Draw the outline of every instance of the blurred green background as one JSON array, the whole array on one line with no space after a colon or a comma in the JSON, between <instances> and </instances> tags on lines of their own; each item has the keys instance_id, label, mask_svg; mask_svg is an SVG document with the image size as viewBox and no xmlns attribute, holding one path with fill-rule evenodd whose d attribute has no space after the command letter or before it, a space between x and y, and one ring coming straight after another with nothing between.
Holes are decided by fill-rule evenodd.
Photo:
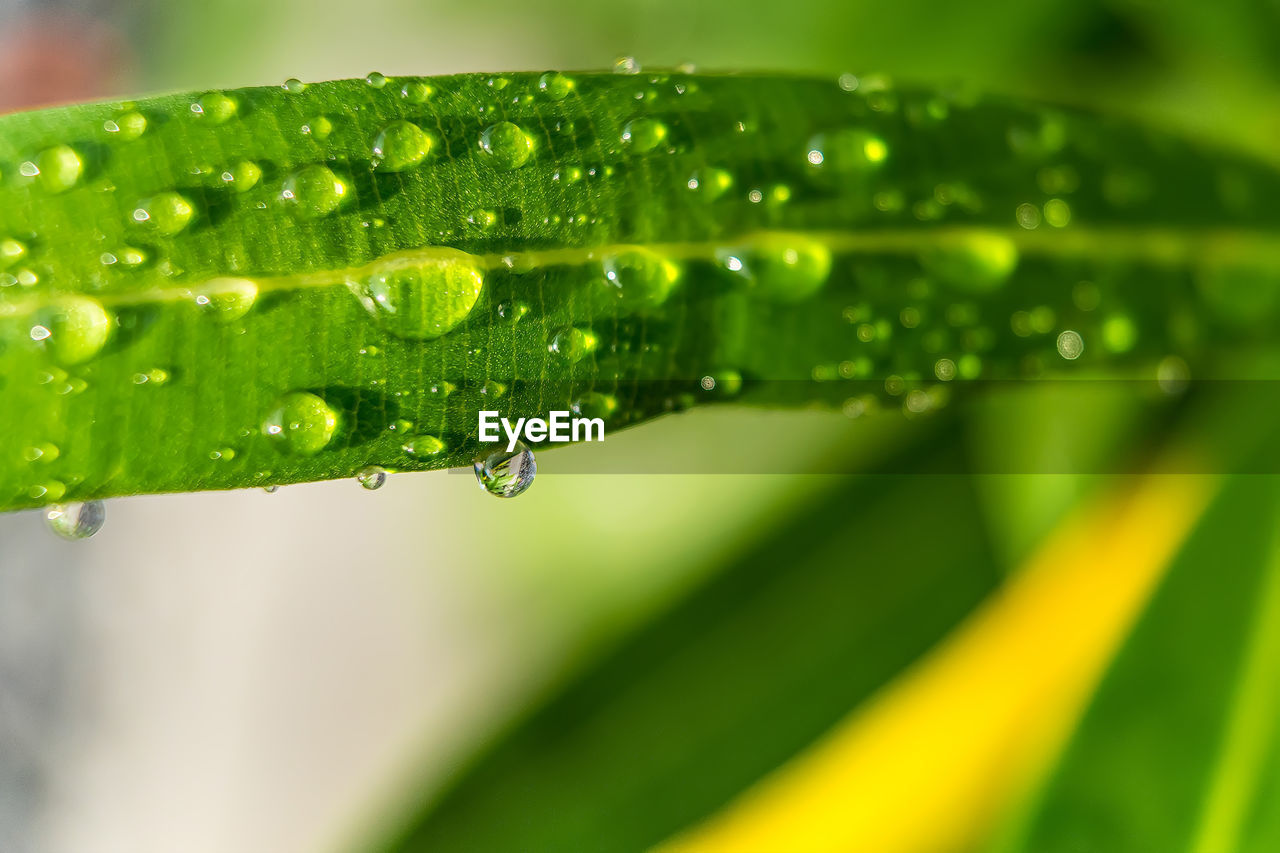
<instances>
[{"instance_id":1,"label":"blurred green background","mask_svg":"<svg viewBox=\"0 0 1280 853\"><path fill-rule=\"evenodd\" d=\"M19 851L319 851L365 849L429 810L436 792L459 785L424 827L423 849L641 849L698 820L808 744L934 644L1029 554L1067 511L1108 485L1108 478L1057 474L928 476L934 462L964 472L1016 445L1031 457L1073 441L1106 458L1150 439L1137 401L1122 396L1074 398L1029 390L986 401L924 431L908 432L897 414L852 421L834 413L722 410L684 414L608 439L609 468L638 470L659 454L721 455L720 470L790 470L810 474L556 474L558 451L543 458L536 488L510 504L487 499L465 476L401 475L373 495L348 482L289 487L278 493L202 494L112 501L106 529L88 544L55 542L31 514L0 517L0 849ZM355 76L608 66L625 54L652 68L694 62L700 70L777 70L818 74L885 72L897 81L960 85L1087 106L1220 143L1280 164L1280 3L1123 0L932 2L677 0L494 2L276 0L0 2L0 108L99 97ZM871 472L890 459L897 474L859 478L825 474L855 464ZM1238 498L1243 507L1271 506L1270 492ZM1179 571L1211 571L1212 557L1192 558ZM1241 575L1218 583L1246 592L1257 578ZM1234 526L1216 536L1227 550L1239 543ZM1229 611L1205 635L1241 621Z\"/></svg>"}]
</instances>

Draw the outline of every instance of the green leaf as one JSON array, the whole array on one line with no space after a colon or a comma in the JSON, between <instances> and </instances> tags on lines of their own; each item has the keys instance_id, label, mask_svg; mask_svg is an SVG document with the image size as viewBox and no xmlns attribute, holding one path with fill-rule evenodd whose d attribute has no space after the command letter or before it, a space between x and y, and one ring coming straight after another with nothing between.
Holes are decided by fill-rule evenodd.
<instances>
[{"instance_id":1,"label":"green leaf","mask_svg":"<svg viewBox=\"0 0 1280 853\"><path fill-rule=\"evenodd\" d=\"M968 477L918 477L919 473L962 465L953 439L926 453L915 447L889 467L909 474L832 478L830 486L751 542L711 582L615 648L505 736L385 845L394 851L644 850L711 813L813 740L937 641L995 587L1001 575L987 544ZM934 544L940 540L949 546L940 557Z\"/></svg>"},{"instance_id":2,"label":"green leaf","mask_svg":"<svg viewBox=\"0 0 1280 853\"><path fill-rule=\"evenodd\" d=\"M623 427L674 409L730 399L778 406L823 401L856 413L885 403L917 417L946 404L951 383L1055 375L1152 377L1212 369L1221 344L1265 339L1276 327L1280 179L1265 166L1119 123L1053 108L892 87L877 77L860 81L735 76L555 74L352 80L68 107L0 118L0 509L140 492L239 487L348 476L369 465L417 470L468 464L478 450L477 412L493 408L514 419L570 408Z\"/></svg>"},{"instance_id":3,"label":"green leaf","mask_svg":"<svg viewBox=\"0 0 1280 853\"><path fill-rule=\"evenodd\" d=\"M1068 750L1038 797L996 849L1037 851L1102 850L1264 851L1274 849L1280 837L1274 806L1280 783L1276 723L1280 701L1280 555L1273 529L1277 506L1271 478L1251 476L1234 479L1198 527L1102 685Z\"/></svg>"}]
</instances>

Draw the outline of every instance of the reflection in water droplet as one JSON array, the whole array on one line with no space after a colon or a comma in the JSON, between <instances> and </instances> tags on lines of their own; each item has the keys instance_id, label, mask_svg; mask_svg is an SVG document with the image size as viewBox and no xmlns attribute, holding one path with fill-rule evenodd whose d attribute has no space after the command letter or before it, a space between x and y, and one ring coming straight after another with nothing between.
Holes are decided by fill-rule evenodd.
<instances>
[{"instance_id":1,"label":"reflection in water droplet","mask_svg":"<svg viewBox=\"0 0 1280 853\"><path fill-rule=\"evenodd\" d=\"M832 265L832 254L825 244L800 235L777 233L762 235L754 245L744 250L724 249L717 251L717 259L728 272L750 284L758 293L777 302L796 303L808 298L821 289L828 280Z\"/></svg>"},{"instance_id":2,"label":"reflection in water droplet","mask_svg":"<svg viewBox=\"0 0 1280 853\"><path fill-rule=\"evenodd\" d=\"M222 183L236 192L245 192L257 185L262 175L261 169L256 163L246 160L242 160L223 171L220 176Z\"/></svg>"},{"instance_id":3,"label":"reflection in water droplet","mask_svg":"<svg viewBox=\"0 0 1280 853\"><path fill-rule=\"evenodd\" d=\"M433 144L432 138L418 126L408 121L396 121L383 128L376 137L372 149L376 167L384 171L393 172L403 171L418 165L429 155Z\"/></svg>"},{"instance_id":4,"label":"reflection in water droplet","mask_svg":"<svg viewBox=\"0 0 1280 853\"><path fill-rule=\"evenodd\" d=\"M533 150L533 140L516 124L504 121L491 126L484 131L480 140L480 147L492 166L500 170L513 170L525 164L531 158Z\"/></svg>"},{"instance_id":5,"label":"reflection in water droplet","mask_svg":"<svg viewBox=\"0 0 1280 853\"><path fill-rule=\"evenodd\" d=\"M262 432L279 451L301 456L312 456L324 449L331 441L338 428L338 415L322 398L309 392L295 391L282 396L277 402L262 424Z\"/></svg>"},{"instance_id":6,"label":"reflection in water droplet","mask_svg":"<svg viewBox=\"0 0 1280 853\"><path fill-rule=\"evenodd\" d=\"M67 540L80 540L89 538L101 529L105 521L105 507L103 502L94 500L80 503L56 504L46 509L46 521L51 530L60 537Z\"/></svg>"},{"instance_id":7,"label":"reflection in water droplet","mask_svg":"<svg viewBox=\"0 0 1280 853\"><path fill-rule=\"evenodd\" d=\"M364 79L365 84L372 88L377 89L381 89L387 84L387 78L382 74L375 71L368 74Z\"/></svg>"},{"instance_id":8,"label":"reflection in water droplet","mask_svg":"<svg viewBox=\"0 0 1280 853\"><path fill-rule=\"evenodd\" d=\"M191 104L190 108L193 115L215 125L224 123L234 116L238 110L238 104L234 99L220 92L210 92Z\"/></svg>"},{"instance_id":9,"label":"reflection in water droplet","mask_svg":"<svg viewBox=\"0 0 1280 853\"><path fill-rule=\"evenodd\" d=\"M1065 330L1059 334L1056 343L1058 354L1066 360L1075 360L1083 353L1084 343L1079 333L1073 330Z\"/></svg>"},{"instance_id":10,"label":"reflection in water droplet","mask_svg":"<svg viewBox=\"0 0 1280 853\"><path fill-rule=\"evenodd\" d=\"M427 83L421 80L411 80L404 83L401 88L400 93L401 97L410 103L419 104L426 102L434 92L433 88Z\"/></svg>"},{"instance_id":11,"label":"reflection in water droplet","mask_svg":"<svg viewBox=\"0 0 1280 853\"><path fill-rule=\"evenodd\" d=\"M640 64L636 58L632 56L625 56L617 59L614 64L613 69L615 73L628 75L637 74L642 70Z\"/></svg>"},{"instance_id":12,"label":"reflection in water droplet","mask_svg":"<svg viewBox=\"0 0 1280 853\"><path fill-rule=\"evenodd\" d=\"M376 490L380 488L385 484L387 477L387 471L381 467L375 466L367 466L359 471L356 476L357 481L365 490Z\"/></svg>"},{"instance_id":13,"label":"reflection in water droplet","mask_svg":"<svg viewBox=\"0 0 1280 853\"><path fill-rule=\"evenodd\" d=\"M34 160L22 163L19 168L20 174L34 178L37 185L46 192L57 194L69 190L78 183L83 174L84 165L79 153L68 145L60 144L41 151Z\"/></svg>"},{"instance_id":14,"label":"reflection in water droplet","mask_svg":"<svg viewBox=\"0 0 1280 853\"><path fill-rule=\"evenodd\" d=\"M285 90L292 94L299 94L306 90L307 84L297 78L289 78L281 85Z\"/></svg>"},{"instance_id":15,"label":"reflection in water droplet","mask_svg":"<svg viewBox=\"0 0 1280 853\"><path fill-rule=\"evenodd\" d=\"M562 101L575 89L575 83L571 78L558 72L548 72L539 77L539 90L553 101Z\"/></svg>"},{"instance_id":16,"label":"reflection in water droplet","mask_svg":"<svg viewBox=\"0 0 1280 853\"><path fill-rule=\"evenodd\" d=\"M483 285L483 272L474 256L457 250L439 248L429 257L410 255L393 256L374 264L361 279L348 282L348 287L378 324L397 337L414 340L428 340L446 334L465 320L477 302Z\"/></svg>"},{"instance_id":17,"label":"reflection in water droplet","mask_svg":"<svg viewBox=\"0 0 1280 853\"><path fill-rule=\"evenodd\" d=\"M106 120L103 124L103 129L111 140L118 141L132 141L144 134L148 126L147 119L140 112L130 111L122 114L113 119Z\"/></svg>"},{"instance_id":18,"label":"reflection in water droplet","mask_svg":"<svg viewBox=\"0 0 1280 853\"><path fill-rule=\"evenodd\" d=\"M507 451L505 447L481 454L475 461L473 466L479 486L492 495L503 498L510 498L520 495L531 486L536 475L537 466L533 453L523 442L516 442L513 451Z\"/></svg>"}]
</instances>

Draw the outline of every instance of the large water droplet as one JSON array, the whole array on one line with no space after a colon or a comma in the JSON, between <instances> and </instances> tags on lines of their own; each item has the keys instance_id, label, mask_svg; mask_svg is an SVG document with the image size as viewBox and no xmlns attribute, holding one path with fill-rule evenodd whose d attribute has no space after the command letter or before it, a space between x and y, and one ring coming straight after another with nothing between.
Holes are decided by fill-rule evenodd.
<instances>
[{"instance_id":1,"label":"large water droplet","mask_svg":"<svg viewBox=\"0 0 1280 853\"><path fill-rule=\"evenodd\" d=\"M300 79L290 77L281 85L286 91L292 94L299 94L306 90L307 84Z\"/></svg>"},{"instance_id":2,"label":"large water droplet","mask_svg":"<svg viewBox=\"0 0 1280 853\"><path fill-rule=\"evenodd\" d=\"M492 166L500 170L513 170L525 164L531 158L533 150L533 140L516 124L504 121L491 126L484 131L480 140L480 146Z\"/></svg>"},{"instance_id":3,"label":"large water droplet","mask_svg":"<svg viewBox=\"0 0 1280 853\"><path fill-rule=\"evenodd\" d=\"M311 164L294 171L284 182L281 199L299 219L314 219L323 217L336 211L342 203L347 191L346 185L326 166L319 164Z\"/></svg>"},{"instance_id":4,"label":"large water droplet","mask_svg":"<svg viewBox=\"0 0 1280 853\"><path fill-rule=\"evenodd\" d=\"M374 71L366 75L364 82L370 87L374 89L380 89L384 88L387 82L387 77L381 73Z\"/></svg>"},{"instance_id":5,"label":"large water droplet","mask_svg":"<svg viewBox=\"0 0 1280 853\"><path fill-rule=\"evenodd\" d=\"M84 165L79 153L68 145L60 144L41 151L33 160L20 165L20 174L34 178L37 185L48 193L60 193L70 189L78 183L83 174Z\"/></svg>"},{"instance_id":6,"label":"large water droplet","mask_svg":"<svg viewBox=\"0 0 1280 853\"><path fill-rule=\"evenodd\" d=\"M640 152L648 152L657 148L667 140L669 133L667 126L658 120L646 117L641 117L628 122L623 129L621 139L633 149Z\"/></svg>"},{"instance_id":7,"label":"large water droplet","mask_svg":"<svg viewBox=\"0 0 1280 853\"><path fill-rule=\"evenodd\" d=\"M957 289L969 292L987 292L998 288L1006 282L1017 266L1019 258L1017 247L1008 237L993 232L987 233L980 232L963 236L959 241L945 243L921 252L919 256L920 263L926 270Z\"/></svg>"},{"instance_id":8,"label":"large water droplet","mask_svg":"<svg viewBox=\"0 0 1280 853\"><path fill-rule=\"evenodd\" d=\"M322 398L309 392L295 391L284 395L276 403L262 425L262 431L279 451L295 455L312 456L324 449L331 441L338 428L338 415Z\"/></svg>"},{"instance_id":9,"label":"large water droplet","mask_svg":"<svg viewBox=\"0 0 1280 853\"><path fill-rule=\"evenodd\" d=\"M426 82L422 80L411 80L406 82L401 86L400 94L407 102L417 104L425 103L431 96L434 92L433 88Z\"/></svg>"},{"instance_id":10,"label":"large water droplet","mask_svg":"<svg viewBox=\"0 0 1280 853\"><path fill-rule=\"evenodd\" d=\"M476 304L483 285L483 272L475 257L461 251L441 248L433 250L431 256L425 258L414 254L392 256L372 265L361 279L348 282L348 286L372 317L391 334L411 340L427 340L444 335L463 322Z\"/></svg>"},{"instance_id":11,"label":"large water droplet","mask_svg":"<svg viewBox=\"0 0 1280 853\"><path fill-rule=\"evenodd\" d=\"M103 349L111 334L113 321L100 302L90 296L66 295L52 300L36 314L37 323L29 330L32 340L42 342L56 361L66 365L80 364L89 361Z\"/></svg>"},{"instance_id":12,"label":"large water droplet","mask_svg":"<svg viewBox=\"0 0 1280 853\"><path fill-rule=\"evenodd\" d=\"M516 442L513 450L507 451L505 447L485 453L478 457L473 465L477 480L481 488L493 495L504 498L515 497L527 490L535 479L537 467L533 452L522 442Z\"/></svg>"},{"instance_id":13,"label":"large water droplet","mask_svg":"<svg viewBox=\"0 0 1280 853\"><path fill-rule=\"evenodd\" d=\"M634 247L607 255L602 262L606 282L626 307L655 307L664 303L680 276L680 266L652 250L642 247Z\"/></svg>"},{"instance_id":14,"label":"large water droplet","mask_svg":"<svg viewBox=\"0 0 1280 853\"><path fill-rule=\"evenodd\" d=\"M207 281L194 290L194 300L202 311L219 323L231 323L244 317L252 308L258 296L258 288L255 282L247 279L228 277L222 277Z\"/></svg>"},{"instance_id":15,"label":"large water droplet","mask_svg":"<svg viewBox=\"0 0 1280 853\"><path fill-rule=\"evenodd\" d=\"M131 213L130 218L136 227L145 232L161 236L173 236L179 233L189 225L195 216L195 208L187 198L176 192L169 191L160 193L140 201Z\"/></svg>"},{"instance_id":16,"label":"large water droplet","mask_svg":"<svg viewBox=\"0 0 1280 853\"><path fill-rule=\"evenodd\" d=\"M767 234L760 237L755 245L744 250L719 250L716 256L726 270L750 283L762 296L779 302L794 304L810 297L824 286L829 277L832 265L831 252L825 244L800 235L780 234Z\"/></svg>"},{"instance_id":17,"label":"large water droplet","mask_svg":"<svg viewBox=\"0 0 1280 853\"><path fill-rule=\"evenodd\" d=\"M80 503L56 504L46 509L46 521L51 530L60 537L67 540L80 540L89 538L101 529L105 521L105 508L103 502L94 500Z\"/></svg>"},{"instance_id":18,"label":"large water droplet","mask_svg":"<svg viewBox=\"0 0 1280 853\"><path fill-rule=\"evenodd\" d=\"M376 167L384 171L395 172L403 171L418 165L427 157L432 148L432 138L417 125L407 121L396 121L383 128L376 137L372 149Z\"/></svg>"}]
</instances>

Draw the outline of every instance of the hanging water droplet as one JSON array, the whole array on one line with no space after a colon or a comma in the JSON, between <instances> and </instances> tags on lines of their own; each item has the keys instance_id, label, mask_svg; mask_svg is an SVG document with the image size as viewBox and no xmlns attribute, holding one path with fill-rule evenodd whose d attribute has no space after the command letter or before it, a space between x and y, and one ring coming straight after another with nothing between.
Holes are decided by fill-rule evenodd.
<instances>
[{"instance_id":1,"label":"hanging water droplet","mask_svg":"<svg viewBox=\"0 0 1280 853\"><path fill-rule=\"evenodd\" d=\"M312 456L327 447L338 429L338 415L322 398L309 392L296 391L283 395L277 402L262 424L262 432L279 451L301 456Z\"/></svg>"},{"instance_id":2,"label":"hanging water droplet","mask_svg":"<svg viewBox=\"0 0 1280 853\"><path fill-rule=\"evenodd\" d=\"M130 111L121 114L114 118L104 121L103 129L107 134L109 139L120 141L131 141L143 135L148 127L147 119L140 112Z\"/></svg>"},{"instance_id":3,"label":"hanging water droplet","mask_svg":"<svg viewBox=\"0 0 1280 853\"><path fill-rule=\"evenodd\" d=\"M207 281L194 290L194 300L204 313L219 323L231 323L244 317L252 308L258 296L258 285L251 280L231 277L222 277Z\"/></svg>"},{"instance_id":4,"label":"hanging water droplet","mask_svg":"<svg viewBox=\"0 0 1280 853\"><path fill-rule=\"evenodd\" d=\"M367 466L359 471L356 476L358 482L365 490L376 490L382 487L385 483L387 479L387 471L381 467L375 466Z\"/></svg>"},{"instance_id":5,"label":"hanging water droplet","mask_svg":"<svg viewBox=\"0 0 1280 853\"><path fill-rule=\"evenodd\" d=\"M796 303L808 298L822 288L828 280L832 265L832 254L825 244L800 235L769 233L759 237L754 245L745 249L724 249L717 251L717 258L727 271L750 284L756 291L767 298L784 303Z\"/></svg>"},{"instance_id":6,"label":"hanging water droplet","mask_svg":"<svg viewBox=\"0 0 1280 853\"><path fill-rule=\"evenodd\" d=\"M493 495L503 498L515 497L527 490L535 479L537 467L533 453L524 443L518 441L510 452L503 448L480 454L475 461L473 466L478 483L482 489Z\"/></svg>"},{"instance_id":7,"label":"hanging water droplet","mask_svg":"<svg viewBox=\"0 0 1280 853\"><path fill-rule=\"evenodd\" d=\"M79 153L68 145L60 144L43 150L33 160L22 163L19 168L20 174L34 178L37 185L45 191L54 194L69 190L77 184L83 175L84 164Z\"/></svg>"},{"instance_id":8,"label":"hanging water droplet","mask_svg":"<svg viewBox=\"0 0 1280 853\"><path fill-rule=\"evenodd\" d=\"M195 216L195 208L187 198L176 192L169 191L156 194L139 202L131 212L130 219L139 230L161 236L173 236L179 233L189 225Z\"/></svg>"},{"instance_id":9,"label":"hanging water droplet","mask_svg":"<svg viewBox=\"0 0 1280 853\"><path fill-rule=\"evenodd\" d=\"M681 271L676 263L648 248L636 247L608 254L603 261L603 270L606 281L621 302L628 307L654 307L663 304L679 279Z\"/></svg>"},{"instance_id":10,"label":"hanging water droplet","mask_svg":"<svg viewBox=\"0 0 1280 853\"><path fill-rule=\"evenodd\" d=\"M334 172L325 165L311 164L297 170L286 178L280 198L299 219L314 219L323 217L336 211L342 203L347 191L346 184L336 176Z\"/></svg>"},{"instance_id":11,"label":"hanging water droplet","mask_svg":"<svg viewBox=\"0 0 1280 853\"><path fill-rule=\"evenodd\" d=\"M232 98L220 92L209 92L191 104L190 108L192 115L214 125L221 125L237 114L239 104Z\"/></svg>"},{"instance_id":12,"label":"hanging water droplet","mask_svg":"<svg viewBox=\"0 0 1280 853\"><path fill-rule=\"evenodd\" d=\"M402 450L408 455L416 459L425 460L437 457L447 449L446 443L436 436L424 433L412 437L402 445Z\"/></svg>"},{"instance_id":13,"label":"hanging water droplet","mask_svg":"<svg viewBox=\"0 0 1280 853\"><path fill-rule=\"evenodd\" d=\"M570 95L575 87L575 82L569 77L558 72L547 72L540 77L538 85L540 91L553 101L562 101Z\"/></svg>"},{"instance_id":14,"label":"hanging water droplet","mask_svg":"<svg viewBox=\"0 0 1280 853\"><path fill-rule=\"evenodd\" d=\"M646 117L641 117L630 121L625 125L621 137L622 142L639 152L648 152L657 148L665 142L669 134L667 126L658 120Z\"/></svg>"},{"instance_id":15,"label":"hanging water droplet","mask_svg":"<svg viewBox=\"0 0 1280 853\"><path fill-rule=\"evenodd\" d=\"M458 250L437 248L427 257L412 253L386 258L372 265L360 279L348 282L348 287L378 324L395 336L413 340L427 340L445 335L464 321L476 304L483 286L483 272L476 257Z\"/></svg>"},{"instance_id":16,"label":"hanging water droplet","mask_svg":"<svg viewBox=\"0 0 1280 853\"><path fill-rule=\"evenodd\" d=\"M514 170L525 164L531 158L533 150L533 140L516 124L504 121L491 126L484 131L480 140L481 149L492 166L500 170Z\"/></svg>"},{"instance_id":17,"label":"hanging water droplet","mask_svg":"<svg viewBox=\"0 0 1280 853\"><path fill-rule=\"evenodd\" d=\"M376 167L384 171L395 172L403 171L418 165L427 157L432 148L433 139L417 125L407 121L396 121L383 128L376 137L372 149Z\"/></svg>"},{"instance_id":18,"label":"hanging water droplet","mask_svg":"<svg viewBox=\"0 0 1280 853\"><path fill-rule=\"evenodd\" d=\"M56 504L46 509L46 521L50 529L57 535L66 540L80 540L90 538L101 529L105 521L105 507L102 501L95 500L77 503Z\"/></svg>"},{"instance_id":19,"label":"hanging water droplet","mask_svg":"<svg viewBox=\"0 0 1280 853\"><path fill-rule=\"evenodd\" d=\"M918 259L924 269L958 290L977 293L993 291L1003 285L1018 266L1019 255L1016 245L1006 236L993 232L980 232L965 235L957 241L944 243L921 252Z\"/></svg>"},{"instance_id":20,"label":"hanging water droplet","mask_svg":"<svg viewBox=\"0 0 1280 853\"><path fill-rule=\"evenodd\" d=\"M575 364L596 350L598 340L593 331L573 326L566 326L558 329L551 334L548 343L548 351L565 359L571 364Z\"/></svg>"},{"instance_id":21,"label":"hanging water droplet","mask_svg":"<svg viewBox=\"0 0 1280 853\"><path fill-rule=\"evenodd\" d=\"M80 364L89 361L101 351L110 337L113 325L111 318L100 302L90 296L66 295L52 300L36 314L36 324L30 328L30 339L41 343L59 363L66 365Z\"/></svg>"}]
</instances>

